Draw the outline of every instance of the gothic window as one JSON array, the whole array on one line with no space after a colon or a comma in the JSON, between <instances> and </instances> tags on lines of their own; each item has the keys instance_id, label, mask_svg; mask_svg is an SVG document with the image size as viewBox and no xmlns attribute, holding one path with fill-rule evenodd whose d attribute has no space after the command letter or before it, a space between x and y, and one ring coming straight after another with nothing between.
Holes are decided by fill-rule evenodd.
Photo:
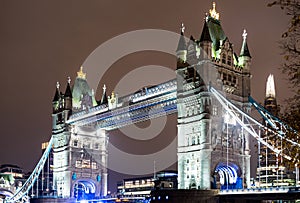
<instances>
[{"instance_id":1,"label":"gothic window","mask_svg":"<svg viewBox=\"0 0 300 203\"><path fill-rule=\"evenodd\" d=\"M230 75L228 75L228 81L232 82L230 81L232 81L232 76Z\"/></svg>"},{"instance_id":2,"label":"gothic window","mask_svg":"<svg viewBox=\"0 0 300 203\"><path fill-rule=\"evenodd\" d=\"M189 163L189 159L187 159L186 162Z\"/></svg>"},{"instance_id":3,"label":"gothic window","mask_svg":"<svg viewBox=\"0 0 300 203\"><path fill-rule=\"evenodd\" d=\"M84 146L84 148L88 148L89 150L90 146L90 143L85 143Z\"/></svg>"},{"instance_id":4,"label":"gothic window","mask_svg":"<svg viewBox=\"0 0 300 203\"><path fill-rule=\"evenodd\" d=\"M217 114L217 106L213 106L213 112L212 112L215 117Z\"/></svg>"},{"instance_id":5,"label":"gothic window","mask_svg":"<svg viewBox=\"0 0 300 203\"><path fill-rule=\"evenodd\" d=\"M83 161L82 159L82 168L90 168L90 160L88 160L84 159Z\"/></svg>"},{"instance_id":6,"label":"gothic window","mask_svg":"<svg viewBox=\"0 0 300 203\"><path fill-rule=\"evenodd\" d=\"M192 139L192 145L195 145L196 143L195 136L193 136Z\"/></svg>"},{"instance_id":7,"label":"gothic window","mask_svg":"<svg viewBox=\"0 0 300 203\"><path fill-rule=\"evenodd\" d=\"M99 143L95 143L94 148L95 149L99 149Z\"/></svg>"},{"instance_id":8,"label":"gothic window","mask_svg":"<svg viewBox=\"0 0 300 203\"><path fill-rule=\"evenodd\" d=\"M227 74L225 73L223 73L223 80L227 80Z\"/></svg>"},{"instance_id":9,"label":"gothic window","mask_svg":"<svg viewBox=\"0 0 300 203\"><path fill-rule=\"evenodd\" d=\"M236 84L237 80L236 81L236 76L233 76L233 83Z\"/></svg>"},{"instance_id":10,"label":"gothic window","mask_svg":"<svg viewBox=\"0 0 300 203\"><path fill-rule=\"evenodd\" d=\"M232 62L232 57L230 56L228 56L228 65L230 65L230 67L232 63L231 60Z\"/></svg>"},{"instance_id":11,"label":"gothic window","mask_svg":"<svg viewBox=\"0 0 300 203\"><path fill-rule=\"evenodd\" d=\"M222 63L225 64L226 62L226 54L224 52L222 55Z\"/></svg>"},{"instance_id":12,"label":"gothic window","mask_svg":"<svg viewBox=\"0 0 300 203\"><path fill-rule=\"evenodd\" d=\"M81 168L81 160L76 160L75 165L76 168Z\"/></svg>"},{"instance_id":13,"label":"gothic window","mask_svg":"<svg viewBox=\"0 0 300 203\"><path fill-rule=\"evenodd\" d=\"M92 169L97 169L97 165L96 162L92 162Z\"/></svg>"},{"instance_id":14,"label":"gothic window","mask_svg":"<svg viewBox=\"0 0 300 203\"><path fill-rule=\"evenodd\" d=\"M79 146L78 145L78 140L74 140L73 145L75 147Z\"/></svg>"}]
</instances>

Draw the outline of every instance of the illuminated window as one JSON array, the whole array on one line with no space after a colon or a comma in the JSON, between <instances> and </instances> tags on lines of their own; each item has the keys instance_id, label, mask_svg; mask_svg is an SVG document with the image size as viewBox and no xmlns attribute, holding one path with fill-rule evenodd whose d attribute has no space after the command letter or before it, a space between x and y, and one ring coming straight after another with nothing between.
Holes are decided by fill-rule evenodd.
<instances>
[{"instance_id":1,"label":"illuminated window","mask_svg":"<svg viewBox=\"0 0 300 203\"><path fill-rule=\"evenodd\" d=\"M90 168L91 167L90 164L90 160L82 160L82 168Z\"/></svg>"},{"instance_id":2,"label":"illuminated window","mask_svg":"<svg viewBox=\"0 0 300 203\"><path fill-rule=\"evenodd\" d=\"M215 117L217 114L217 106L213 106L213 110L212 108L213 112L212 112Z\"/></svg>"},{"instance_id":3,"label":"illuminated window","mask_svg":"<svg viewBox=\"0 0 300 203\"><path fill-rule=\"evenodd\" d=\"M92 169L97 169L97 163L96 162L92 162Z\"/></svg>"},{"instance_id":4,"label":"illuminated window","mask_svg":"<svg viewBox=\"0 0 300 203\"><path fill-rule=\"evenodd\" d=\"M82 167L81 160L76 160L75 165L76 168L81 168Z\"/></svg>"}]
</instances>

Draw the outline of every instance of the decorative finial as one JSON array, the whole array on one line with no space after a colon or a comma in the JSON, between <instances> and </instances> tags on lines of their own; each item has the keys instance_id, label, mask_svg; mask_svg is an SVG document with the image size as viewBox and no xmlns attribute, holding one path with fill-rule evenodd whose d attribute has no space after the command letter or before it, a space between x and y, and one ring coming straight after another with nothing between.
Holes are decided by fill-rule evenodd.
<instances>
[{"instance_id":1,"label":"decorative finial","mask_svg":"<svg viewBox=\"0 0 300 203\"><path fill-rule=\"evenodd\" d=\"M180 27L181 33L182 34L184 34L185 28L184 23L181 23L181 29Z\"/></svg>"},{"instance_id":2,"label":"decorative finial","mask_svg":"<svg viewBox=\"0 0 300 203\"><path fill-rule=\"evenodd\" d=\"M56 84L56 88L59 89L60 85L58 81Z\"/></svg>"},{"instance_id":3,"label":"decorative finial","mask_svg":"<svg viewBox=\"0 0 300 203\"><path fill-rule=\"evenodd\" d=\"M68 82L69 85L71 81L71 79L68 75L67 83Z\"/></svg>"},{"instance_id":4,"label":"decorative finial","mask_svg":"<svg viewBox=\"0 0 300 203\"><path fill-rule=\"evenodd\" d=\"M86 79L86 73L83 72L83 68L81 65L80 69L81 70L77 72L77 77L79 78Z\"/></svg>"},{"instance_id":5,"label":"decorative finial","mask_svg":"<svg viewBox=\"0 0 300 203\"><path fill-rule=\"evenodd\" d=\"M209 12L211 17L216 19L219 20L219 13L217 13L216 8L216 4L217 3L213 2L213 9L210 9Z\"/></svg>"},{"instance_id":6,"label":"decorative finial","mask_svg":"<svg viewBox=\"0 0 300 203\"><path fill-rule=\"evenodd\" d=\"M242 35L243 36L243 40L246 40L247 36L247 33L245 28Z\"/></svg>"},{"instance_id":7,"label":"decorative finial","mask_svg":"<svg viewBox=\"0 0 300 203\"><path fill-rule=\"evenodd\" d=\"M107 91L106 90L106 85L104 83L103 88L103 92Z\"/></svg>"}]
</instances>

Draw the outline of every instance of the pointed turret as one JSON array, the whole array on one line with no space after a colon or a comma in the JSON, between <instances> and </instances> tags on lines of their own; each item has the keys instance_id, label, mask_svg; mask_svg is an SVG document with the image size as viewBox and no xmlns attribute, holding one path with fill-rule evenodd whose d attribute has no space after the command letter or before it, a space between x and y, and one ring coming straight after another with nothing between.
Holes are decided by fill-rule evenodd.
<instances>
[{"instance_id":1,"label":"pointed turret","mask_svg":"<svg viewBox=\"0 0 300 203\"><path fill-rule=\"evenodd\" d=\"M243 39L243 42L239 58L239 65L244 68L245 71L250 72L251 58L250 52L248 48L247 41L247 33L245 29L244 30L242 35Z\"/></svg>"},{"instance_id":2,"label":"pointed turret","mask_svg":"<svg viewBox=\"0 0 300 203\"><path fill-rule=\"evenodd\" d=\"M60 93L59 89L60 85L58 81L56 84L56 90L53 100L53 102L58 101L59 101L60 95Z\"/></svg>"},{"instance_id":3,"label":"pointed turret","mask_svg":"<svg viewBox=\"0 0 300 203\"><path fill-rule=\"evenodd\" d=\"M53 108L53 113L58 111L59 107L59 102L60 98L61 94L60 96L60 91L59 89L60 85L58 81L56 84L56 89L54 97L52 102Z\"/></svg>"},{"instance_id":4,"label":"pointed turret","mask_svg":"<svg viewBox=\"0 0 300 203\"><path fill-rule=\"evenodd\" d=\"M186 42L184 36L184 32L185 28L183 22L181 25L181 34L177 48L176 52L177 50L177 52L182 50L186 50Z\"/></svg>"},{"instance_id":5,"label":"pointed turret","mask_svg":"<svg viewBox=\"0 0 300 203\"><path fill-rule=\"evenodd\" d=\"M70 85L71 80L69 76L68 78L67 85L64 96L64 109L71 110L72 110L72 91Z\"/></svg>"},{"instance_id":6,"label":"pointed turret","mask_svg":"<svg viewBox=\"0 0 300 203\"><path fill-rule=\"evenodd\" d=\"M72 93L70 85L71 80L70 77L68 77L66 90L64 96L65 98L68 97L72 98Z\"/></svg>"},{"instance_id":7,"label":"pointed turret","mask_svg":"<svg viewBox=\"0 0 300 203\"><path fill-rule=\"evenodd\" d=\"M109 103L108 102L108 100L106 92L106 86L104 83L103 88L103 92L102 97L100 103L100 105L105 104Z\"/></svg>"},{"instance_id":8,"label":"pointed turret","mask_svg":"<svg viewBox=\"0 0 300 203\"><path fill-rule=\"evenodd\" d=\"M200 43L203 42L212 42L211 36L210 35L208 26L206 21L205 19L204 24L201 36L199 41Z\"/></svg>"},{"instance_id":9,"label":"pointed turret","mask_svg":"<svg viewBox=\"0 0 300 203\"><path fill-rule=\"evenodd\" d=\"M247 33L245 29L244 30L242 37L243 35L243 42L240 54L240 56L244 56L252 58L251 57L250 52L248 48L247 41Z\"/></svg>"},{"instance_id":10,"label":"pointed turret","mask_svg":"<svg viewBox=\"0 0 300 203\"><path fill-rule=\"evenodd\" d=\"M179 68L184 62L185 64L187 51L186 48L186 43L184 35L184 32L185 28L183 22L181 25L180 31L181 29L181 33L179 41L176 52L178 60L178 64Z\"/></svg>"},{"instance_id":11,"label":"pointed turret","mask_svg":"<svg viewBox=\"0 0 300 203\"><path fill-rule=\"evenodd\" d=\"M209 31L208 25L205 19L201 36L199 41L200 43L200 56L202 59L206 59L207 58L211 59L212 55L211 53L212 45L212 40Z\"/></svg>"}]
</instances>

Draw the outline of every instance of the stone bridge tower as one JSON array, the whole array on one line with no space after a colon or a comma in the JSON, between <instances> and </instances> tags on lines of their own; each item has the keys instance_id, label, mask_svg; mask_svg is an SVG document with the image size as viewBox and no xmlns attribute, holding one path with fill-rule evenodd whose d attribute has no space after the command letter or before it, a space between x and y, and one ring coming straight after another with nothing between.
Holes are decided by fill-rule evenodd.
<instances>
[{"instance_id":1,"label":"stone bridge tower","mask_svg":"<svg viewBox=\"0 0 300 203\"><path fill-rule=\"evenodd\" d=\"M57 196L63 198L90 199L96 197L107 196L107 151L108 137L106 131L97 127L96 123L83 126L77 126L68 123L68 120L78 114L83 113L90 108L97 105L93 92L88 85L85 74L81 68L74 83L73 88L71 88L70 79L68 81L65 93L60 92L58 83L53 101L53 111L52 116L53 120L52 133L54 139L53 154L53 174L54 190ZM107 102L107 98L103 98L103 102ZM104 91L104 96L106 96Z\"/></svg>"},{"instance_id":2,"label":"stone bridge tower","mask_svg":"<svg viewBox=\"0 0 300 203\"><path fill-rule=\"evenodd\" d=\"M202 32L198 40L195 39L191 36L189 40L184 37L184 26L181 30L181 35L177 50L177 98L178 120L178 179L179 189L202 189L225 188L241 188L250 186L250 159L249 136L222 107L208 90L209 86L212 86L220 92L233 103L246 112L250 112L250 105L247 98L250 94L250 68L251 58L246 39L247 34L244 30L243 37L243 42L239 57L234 51L232 44L224 33L214 3L213 7L205 19Z\"/></svg>"}]
</instances>

